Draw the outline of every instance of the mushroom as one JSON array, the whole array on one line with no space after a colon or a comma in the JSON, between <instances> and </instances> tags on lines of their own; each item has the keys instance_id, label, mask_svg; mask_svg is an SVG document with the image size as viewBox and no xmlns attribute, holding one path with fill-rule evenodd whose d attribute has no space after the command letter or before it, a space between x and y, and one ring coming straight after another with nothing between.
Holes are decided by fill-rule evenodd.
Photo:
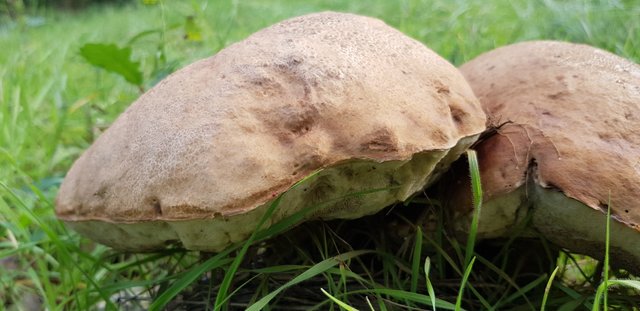
<instances>
[{"instance_id":1,"label":"mushroom","mask_svg":"<svg viewBox=\"0 0 640 311\"><path fill-rule=\"evenodd\" d=\"M491 129L476 145L484 194L484 201L478 234L480 238L508 237L512 228L528 216L532 217L531 226L552 242L572 251L603 259L605 243L606 214L609 207L613 220L611 226L611 258L617 265L638 271L640 264L640 151L640 66L613 54L590 46L562 42L536 41L515 44L490 51L465 64L460 68L485 110ZM466 186L454 191L449 202L456 215L457 232L467 231L470 223L470 196ZM466 176L458 181L468 184Z\"/></svg>"},{"instance_id":2,"label":"mushroom","mask_svg":"<svg viewBox=\"0 0 640 311\"><path fill-rule=\"evenodd\" d=\"M354 218L374 213L395 202L404 200L435 180L485 129L485 115L467 83L455 67L417 41L375 19L349 14L326 12L289 19L262 30L206 59L194 63L171 75L138 99L113 123L73 165L61 186L56 202L57 216L83 235L114 248L138 251L156 249L179 241L186 249L218 251L249 236L275 197L283 195L267 226L315 204L323 206L306 215L307 219ZM385 189L366 194L361 193L372 189ZM291 186L304 179L298 188Z\"/></svg>"}]
</instances>

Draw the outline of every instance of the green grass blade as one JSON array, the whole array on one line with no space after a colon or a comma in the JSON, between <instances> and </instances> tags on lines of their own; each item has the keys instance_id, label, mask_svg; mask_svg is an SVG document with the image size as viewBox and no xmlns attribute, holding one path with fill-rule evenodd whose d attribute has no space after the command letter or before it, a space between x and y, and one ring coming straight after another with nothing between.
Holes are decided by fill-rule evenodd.
<instances>
[{"instance_id":1,"label":"green grass blade","mask_svg":"<svg viewBox=\"0 0 640 311\"><path fill-rule=\"evenodd\" d=\"M68 244L60 238L55 230L60 228L53 227L35 214L33 210L32 211L20 195L16 194L8 185L0 181L0 190L3 190L19 208L23 213L20 214L27 217L31 222L37 224L40 230L44 232L57 251L58 259L66 262L75 269L81 272L85 281L95 287L99 287L93 276L91 275L74 259ZM115 307L107 295L99 291L99 294L109 307ZM41 203L50 206L52 204L43 197L40 197ZM29 185L36 193L40 193L30 183ZM41 271L47 271L46 267L43 265ZM35 283L41 282L39 280L31 280ZM55 225L59 225L59 223L52 223ZM49 281L47 278L45 284Z\"/></svg>"},{"instance_id":2,"label":"green grass blade","mask_svg":"<svg viewBox=\"0 0 640 311\"><path fill-rule=\"evenodd\" d=\"M578 309L584 302L587 298L588 297L583 297L574 300L570 300L566 302L559 307L558 307L557 311L573 311L578 310Z\"/></svg>"},{"instance_id":3,"label":"green grass blade","mask_svg":"<svg viewBox=\"0 0 640 311\"><path fill-rule=\"evenodd\" d=\"M255 238L255 241L260 241L284 232L305 220L306 216L323 207L335 202L352 198L361 197L367 195L399 188L399 186L395 186L393 187L379 188L360 191L361 192L350 193L336 198L330 199L324 202L305 208L300 211L285 218L272 225L268 229L259 231ZM315 173L295 184L292 188L296 187L301 183L312 176L316 174Z\"/></svg>"},{"instance_id":4,"label":"green grass blade","mask_svg":"<svg viewBox=\"0 0 640 311\"><path fill-rule=\"evenodd\" d=\"M471 180L474 212L466 246L464 263L465 267L469 264L471 258L474 254L474 250L477 230L480 216L483 199L482 189L477 154L474 150L467 150L468 161Z\"/></svg>"},{"instance_id":5,"label":"green grass blade","mask_svg":"<svg viewBox=\"0 0 640 311\"><path fill-rule=\"evenodd\" d=\"M367 303L367 304L371 311L375 311L375 309L371 303L368 297L365 297L365 299Z\"/></svg>"},{"instance_id":6,"label":"green grass blade","mask_svg":"<svg viewBox=\"0 0 640 311\"><path fill-rule=\"evenodd\" d=\"M273 266L262 268L255 269L249 270L252 272L258 274L267 274L278 273L289 272L297 270L300 270L308 268L307 266L299 265L280 265L278 266Z\"/></svg>"},{"instance_id":7,"label":"green grass blade","mask_svg":"<svg viewBox=\"0 0 640 311\"><path fill-rule=\"evenodd\" d=\"M322 288L321 289L322 293L328 297L330 299L337 304L342 308L348 311L358 311L358 309L352 307L336 298L327 292Z\"/></svg>"},{"instance_id":8,"label":"green grass blade","mask_svg":"<svg viewBox=\"0 0 640 311\"><path fill-rule=\"evenodd\" d=\"M619 280L611 280L609 281L610 285L619 286L621 286L631 288L637 291L640 291L640 280L621 279Z\"/></svg>"},{"instance_id":9,"label":"green grass blade","mask_svg":"<svg viewBox=\"0 0 640 311\"><path fill-rule=\"evenodd\" d=\"M226 304L235 293L239 292L242 288L246 286L254 280L262 276L260 274L256 274L238 286L236 286L235 290L228 295L226 297L224 301L223 299L220 303L220 305L222 305ZM211 300L207 299L207 303ZM208 311L208 306L207 309Z\"/></svg>"},{"instance_id":10,"label":"green grass blade","mask_svg":"<svg viewBox=\"0 0 640 311\"><path fill-rule=\"evenodd\" d=\"M200 277L203 273L222 266L228 262L227 256L236 248L230 248L210 258L201 264L194 267L188 271L180 278L174 282L171 286L155 299L153 303L150 305L149 310L161 310L180 292L191 284Z\"/></svg>"},{"instance_id":11,"label":"green grass blade","mask_svg":"<svg viewBox=\"0 0 640 311\"><path fill-rule=\"evenodd\" d=\"M282 199L282 195L279 195L271 204L261 219L256 229L247 241L243 243L241 248L228 270L219 289L216 299L216 310L220 309L222 301L227 300L226 294L230 286L232 280L249 246L254 242L268 237L285 230L300 221L304 216L303 212L309 212L308 209L293 215L278 223L270 228L261 230L264 224L271 216ZM180 279L174 283L156 299L150 307L151 310L157 310L161 309L175 296L205 272L222 266L224 258L239 247L234 246L211 258L204 263L193 268ZM290 189L293 189L318 173L314 172L293 185Z\"/></svg>"},{"instance_id":12,"label":"green grass blade","mask_svg":"<svg viewBox=\"0 0 640 311\"><path fill-rule=\"evenodd\" d=\"M636 280L610 280L607 282L602 282L599 286L595 295L592 310L595 311L599 311L600 304L604 302L601 300L605 297L605 293L608 289L609 286L622 286L632 288L640 292L640 281Z\"/></svg>"},{"instance_id":13,"label":"green grass blade","mask_svg":"<svg viewBox=\"0 0 640 311\"><path fill-rule=\"evenodd\" d=\"M159 296L155 300L150 306L150 310L160 310L180 292L192 283L204 273L221 266L226 262L225 260L228 255L238 247L231 247L209 259L203 263L189 270L185 275L175 282L165 291ZM221 301L225 299L230 282L241 260L237 260L240 255L244 255L248 247L255 238L256 234L260 228L272 214L275 208L279 203L282 196L278 196L269 207L267 211L260 221L256 229L248 241L244 243L241 251L233 262L229 272L225 274L225 278L218 294L224 289L223 296L221 299L216 298L217 303ZM216 303L216 309L218 306Z\"/></svg>"},{"instance_id":14,"label":"green grass blade","mask_svg":"<svg viewBox=\"0 0 640 311\"><path fill-rule=\"evenodd\" d=\"M453 258L446 252L442 246L443 245L432 239L427 236L426 238L429 243L434 247L437 253L443 260L445 262L459 275L462 275L463 273L462 269L459 267L457 261Z\"/></svg>"},{"instance_id":15,"label":"green grass blade","mask_svg":"<svg viewBox=\"0 0 640 311\"><path fill-rule=\"evenodd\" d=\"M568 297L572 298L575 302L579 300L583 302L581 303L584 307L584 309L588 309L586 310L592 309L593 305L590 301L590 300L575 290L560 283L558 283L554 284L554 288L555 287L564 293Z\"/></svg>"},{"instance_id":16,"label":"green grass blade","mask_svg":"<svg viewBox=\"0 0 640 311\"><path fill-rule=\"evenodd\" d=\"M490 269L494 272L504 280L516 290L516 296L511 298L517 298L518 296L522 296L532 310L535 310L534 306L524 293L523 289L505 272L488 260L480 256L477 256L476 259L481 263ZM505 304L511 301L507 298L498 303L497 305ZM520 295L517 294L520 293Z\"/></svg>"},{"instance_id":17,"label":"green grass blade","mask_svg":"<svg viewBox=\"0 0 640 311\"><path fill-rule=\"evenodd\" d=\"M349 252L324 260L313 266L277 289L271 292L250 306L246 311L256 311L263 310L273 298L274 298L281 292L292 286L321 274L339 264L339 263L364 254L372 253L372 251L364 250L357 251L353 251Z\"/></svg>"},{"instance_id":18,"label":"green grass blade","mask_svg":"<svg viewBox=\"0 0 640 311\"><path fill-rule=\"evenodd\" d=\"M453 258L449 256L447 252L443 249L441 244L427 236L426 239L435 249L440 258L442 258L445 262L449 264L449 267L453 269L458 275L463 276L463 271L459 267L457 263ZM490 309L491 307L490 303L484 298L480 294L473 286L469 286L469 288L473 294L477 297L480 302L485 309Z\"/></svg>"},{"instance_id":19,"label":"green grass blade","mask_svg":"<svg viewBox=\"0 0 640 311\"><path fill-rule=\"evenodd\" d=\"M427 291L430 297L431 297L432 309L434 311L436 310L436 301L435 292L429 276L430 268L430 257L425 258L424 269L425 277L426 281L426 285Z\"/></svg>"},{"instance_id":20,"label":"green grass blade","mask_svg":"<svg viewBox=\"0 0 640 311\"><path fill-rule=\"evenodd\" d=\"M348 295L346 295L347 287L347 279L348 275L352 275L354 274L350 272L352 271L347 271L345 264L340 264L339 267L340 283L338 289L344 292L343 294L348 304Z\"/></svg>"},{"instance_id":21,"label":"green grass blade","mask_svg":"<svg viewBox=\"0 0 640 311\"><path fill-rule=\"evenodd\" d=\"M605 253L603 271L604 303L603 301L604 306L604 310L607 311L608 309L608 295L610 260L609 255L610 257L610 235L611 213L611 191L609 191L607 209L607 215L605 237Z\"/></svg>"},{"instance_id":22,"label":"green grass blade","mask_svg":"<svg viewBox=\"0 0 640 311\"><path fill-rule=\"evenodd\" d=\"M270 205L252 234L239 251L231 265L226 272L217 294L215 304L215 310L219 310L223 306L222 302L226 300L228 291L234 276L242 261L248 249L253 243L257 234L262 228L268 219L270 219L277 206L278 206L283 196L279 195Z\"/></svg>"},{"instance_id":23,"label":"green grass blade","mask_svg":"<svg viewBox=\"0 0 640 311\"><path fill-rule=\"evenodd\" d=\"M508 297L504 299L501 303L504 304L510 303L519 297L525 297L526 299L526 294L540 285L544 282L547 277L546 275L542 275L537 278L531 282L524 286L520 288L514 293L512 294ZM532 305L528 305L531 310L535 310L535 309ZM497 308L495 309L499 309L501 308Z\"/></svg>"},{"instance_id":24,"label":"green grass blade","mask_svg":"<svg viewBox=\"0 0 640 311\"><path fill-rule=\"evenodd\" d=\"M432 297L425 295L402 290L398 289L384 288L373 288L371 289L366 289L350 291L349 294L376 294L385 295L403 301L410 301L426 305L427 306L434 306L432 303ZM436 302L435 307L441 310L455 310L456 306L449 302L435 298ZM458 309L463 311L465 309Z\"/></svg>"},{"instance_id":25,"label":"green grass blade","mask_svg":"<svg viewBox=\"0 0 640 311\"><path fill-rule=\"evenodd\" d=\"M545 288L545 290L542 301L540 310L543 311L545 310L546 305L551 288L552 285L556 275L560 267L558 265L554 270L549 278L549 279Z\"/></svg>"},{"instance_id":26,"label":"green grass blade","mask_svg":"<svg viewBox=\"0 0 640 311\"><path fill-rule=\"evenodd\" d=\"M420 226L418 226L415 233L414 249L413 253L412 262L411 290L413 292L417 292L418 282L419 281L421 257L423 241L422 238L423 234Z\"/></svg>"},{"instance_id":27,"label":"green grass blade","mask_svg":"<svg viewBox=\"0 0 640 311\"><path fill-rule=\"evenodd\" d=\"M461 304L462 302L463 293L468 281L468 279L472 270L473 265L475 261L476 257L473 257L467 266L461 282L459 291L457 297L455 306L455 310L458 311L462 310Z\"/></svg>"},{"instance_id":28,"label":"green grass blade","mask_svg":"<svg viewBox=\"0 0 640 311\"><path fill-rule=\"evenodd\" d=\"M604 310L607 311L608 309L608 288L610 283L609 280L609 263L610 241L610 232L611 210L610 197L611 195L609 191L609 197L607 207L605 235L605 250L603 268L603 282L599 285L594 298L594 304L592 310L597 311L600 309L600 301L602 296L603 300Z\"/></svg>"}]
</instances>

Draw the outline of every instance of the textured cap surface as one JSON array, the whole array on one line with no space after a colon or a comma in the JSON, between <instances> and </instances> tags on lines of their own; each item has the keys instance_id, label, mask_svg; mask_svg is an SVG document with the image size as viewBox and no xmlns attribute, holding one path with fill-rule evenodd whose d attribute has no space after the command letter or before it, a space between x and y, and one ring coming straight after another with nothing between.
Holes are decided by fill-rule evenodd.
<instances>
[{"instance_id":1,"label":"textured cap surface","mask_svg":"<svg viewBox=\"0 0 640 311\"><path fill-rule=\"evenodd\" d=\"M68 222L103 221L118 223L224 218L248 212L266 203L312 172L358 159L378 163L388 161L408 161L416 154L431 151L446 151L457 145L461 139L474 137L484 129L486 119L477 100L457 69L423 45L376 19L349 14L327 12L289 19L260 31L212 57L195 63L171 75L145 94L124 112L112 125L74 164L64 181L57 199L57 215ZM131 234L142 227L121 230L113 234ZM445 156L451 162L465 149L458 148L455 154ZM121 243L114 237L108 243ZM84 232L93 230L85 225Z\"/></svg>"},{"instance_id":2,"label":"textured cap surface","mask_svg":"<svg viewBox=\"0 0 640 311\"><path fill-rule=\"evenodd\" d=\"M640 231L640 66L608 52L585 45L547 41L537 41L515 44L490 51L463 65L461 69L481 102L493 126L506 122L496 133L478 145L482 180L486 200L508 193L525 184L530 176L542 187L558 190L592 208L606 213L607 206L610 202L614 218L632 228Z\"/></svg>"}]
</instances>

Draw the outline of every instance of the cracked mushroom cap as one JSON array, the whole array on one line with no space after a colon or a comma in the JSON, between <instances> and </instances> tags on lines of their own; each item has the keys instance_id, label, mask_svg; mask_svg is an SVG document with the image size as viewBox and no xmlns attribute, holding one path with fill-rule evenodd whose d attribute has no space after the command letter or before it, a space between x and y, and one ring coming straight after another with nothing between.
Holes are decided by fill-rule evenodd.
<instances>
[{"instance_id":1,"label":"cracked mushroom cap","mask_svg":"<svg viewBox=\"0 0 640 311\"><path fill-rule=\"evenodd\" d=\"M486 53L465 64L460 68L481 102L488 118L494 127L503 124L477 146L485 200L480 227L481 236L489 238L502 236L529 213L533 213L533 227L555 243L572 251L585 253L598 258L603 258L606 211L610 206L613 219L612 236L612 259L626 268L640 267L640 152L640 66L634 63L605 51L585 45L547 41L533 41L506 46ZM454 195L457 199L452 202L462 219L460 228L467 227L470 195Z\"/></svg>"},{"instance_id":2,"label":"cracked mushroom cap","mask_svg":"<svg viewBox=\"0 0 640 311\"><path fill-rule=\"evenodd\" d=\"M255 228L270 202L279 194L285 193L269 223L273 223L304 208L324 203L305 218L353 218L373 213L399 200L403 200L432 181L473 142L485 128L485 115L463 76L448 62L423 45L376 19L349 14L326 12L289 19L260 31L208 58L190 65L173 74L143 95L116 120L73 165L62 184L56 203L57 216L85 236L116 248L140 251L154 249L178 242L188 249L218 251L232 243L245 239ZM372 189L385 189L362 195L348 195ZM294 190L292 185L316 171Z\"/></svg>"}]
</instances>

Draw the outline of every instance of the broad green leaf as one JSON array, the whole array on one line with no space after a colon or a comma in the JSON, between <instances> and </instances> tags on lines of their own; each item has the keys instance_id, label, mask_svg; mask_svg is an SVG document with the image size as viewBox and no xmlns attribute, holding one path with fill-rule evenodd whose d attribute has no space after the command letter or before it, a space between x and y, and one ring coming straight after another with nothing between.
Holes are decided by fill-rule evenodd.
<instances>
[{"instance_id":1,"label":"broad green leaf","mask_svg":"<svg viewBox=\"0 0 640 311\"><path fill-rule=\"evenodd\" d=\"M131 48L129 47L120 48L114 44L89 43L84 45L80 49L81 56L91 64L98 67L121 76L128 82L137 86L141 86L143 82L143 78L142 73L139 68L139 62L135 62L131 60Z\"/></svg>"},{"instance_id":2,"label":"broad green leaf","mask_svg":"<svg viewBox=\"0 0 640 311\"><path fill-rule=\"evenodd\" d=\"M184 26L185 34L185 39L189 40L190 41L198 42L202 41L202 32L200 27L196 22L194 17L189 15L186 19Z\"/></svg>"}]
</instances>

